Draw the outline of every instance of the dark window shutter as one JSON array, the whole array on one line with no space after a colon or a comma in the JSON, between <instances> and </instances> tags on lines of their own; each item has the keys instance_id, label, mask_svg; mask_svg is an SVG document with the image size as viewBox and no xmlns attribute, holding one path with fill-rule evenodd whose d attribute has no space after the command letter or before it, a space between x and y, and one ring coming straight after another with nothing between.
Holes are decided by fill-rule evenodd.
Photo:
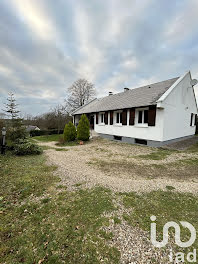
<instances>
[{"instance_id":1,"label":"dark window shutter","mask_svg":"<svg viewBox=\"0 0 198 264\"><path fill-rule=\"evenodd\" d=\"M96 113L96 124L98 124L98 113Z\"/></svg>"},{"instance_id":2,"label":"dark window shutter","mask_svg":"<svg viewBox=\"0 0 198 264\"><path fill-rule=\"evenodd\" d=\"M135 123L135 109L130 109L130 114L129 125L134 125Z\"/></svg>"},{"instance_id":3,"label":"dark window shutter","mask_svg":"<svg viewBox=\"0 0 198 264\"><path fill-rule=\"evenodd\" d=\"M110 111L110 125L113 125L113 111Z\"/></svg>"},{"instance_id":4,"label":"dark window shutter","mask_svg":"<svg viewBox=\"0 0 198 264\"><path fill-rule=\"evenodd\" d=\"M122 113L121 112L122 120L122 125L127 125L127 109L124 109Z\"/></svg>"},{"instance_id":5,"label":"dark window shutter","mask_svg":"<svg viewBox=\"0 0 198 264\"><path fill-rule=\"evenodd\" d=\"M196 126L197 122L197 113L195 116L195 121L194 125Z\"/></svg>"},{"instance_id":6,"label":"dark window shutter","mask_svg":"<svg viewBox=\"0 0 198 264\"><path fill-rule=\"evenodd\" d=\"M149 106L148 117L148 126L155 126L156 120L156 105L151 105L153 106Z\"/></svg>"},{"instance_id":7,"label":"dark window shutter","mask_svg":"<svg viewBox=\"0 0 198 264\"><path fill-rule=\"evenodd\" d=\"M108 112L105 112L105 120L104 121L107 126L108 124Z\"/></svg>"},{"instance_id":8,"label":"dark window shutter","mask_svg":"<svg viewBox=\"0 0 198 264\"><path fill-rule=\"evenodd\" d=\"M193 124L193 113L191 113L191 117L190 126L194 125Z\"/></svg>"}]
</instances>

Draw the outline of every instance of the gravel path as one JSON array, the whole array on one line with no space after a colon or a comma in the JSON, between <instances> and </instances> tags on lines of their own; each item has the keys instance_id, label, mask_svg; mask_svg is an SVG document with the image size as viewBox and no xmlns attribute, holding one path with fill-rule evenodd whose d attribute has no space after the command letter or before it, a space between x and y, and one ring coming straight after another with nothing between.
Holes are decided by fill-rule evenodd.
<instances>
[{"instance_id":1,"label":"gravel path","mask_svg":"<svg viewBox=\"0 0 198 264\"><path fill-rule=\"evenodd\" d=\"M56 165L58 169L56 172L61 179L63 184L66 184L69 190L75 190L80 183L82 187L90 188L96 185L100 185L107 187L116 192L128 192L132 191L141 192L147 192L159 189L166 190L166 186L171 186L175 187L176 191L185 192L197 193L198 187L198 174L197 170L188 172L189 178L180 179L174 178L174 173L178 173L178 167L170 165L179 161L198 158L197 153L179 152L174 152L161 160L154 160L137 158L138 155L147 155L157 151L156 149L146 147L117 143L99 139L94 139L88 144L70 147L60 147L69 151L56 151L57 147L54 142L42 143L38 144L52 148L45 151L47 158L49 164ZM120 264L146 264L153 263L164 264L168 263L168 255L174 243L169 242L165 250L154 248L149 239L149 233L142 230L137 226L130 226L123 217L123 215L132 213L131 209L127 209L123 205L121 200L117 196L113 200L115 207L119 209L103 216L110 218L110 225L102 229L113 234L112 239L108 241L108 245L113 246L119 249L121 255ZM170 177L165 176L162 174L155 174L159 172L155 166L168 166L168 170ZM188 174L185 166L180 169L179 173ZM122 221L119 223L115 223L114 218L116 216ZM158 175L153 179L149 179L148 175ZM149 170L143 170L147 166ZM161 169L164 171L165 167Z\"/></svg>"},{"instance_id":2,"label":"gravel path","mask_svg":"<svg viewBox=\"0 0 198 264\"><path fill-rule=\"evenodd\" d=\"M197 193L198 187L198 173L196 170L190 173L191 178L183 179L174 179L174 174L178 172L178 168L170 165L169 174L173 174L173 177L164 177L163 173L151 179L147 176L161 172L154 168L145 171L145 166L158 165L156 166L171 164L176 161L181 160L185 160L191 158L198 158L198 153L174 153L162 160L144 160L135 158L135 156L149 154L157 150L155 149L146 147L110 142L106 140L95 139L87 144L81 146L65 147L69 151L58 151L51 149L45 151L49 163L57 166L58 168L56 172L62 179L62 183L67 185L69 189L75 188L75 184L82 184L82 187L90 188L96 185L102 185L111 189L114 191L127 192L133 191L142 192L147 192L159 189L166 190L166 186L172 186L177 190L175 191ZM57 147L53 141L48 143L41 143L39 144L54 148ZM180 173L186 174L185 168L182 168ZM119 165L116 167L116 161ZM107 166L104 162L108 163Z\"/></svg>"}]
</instances>

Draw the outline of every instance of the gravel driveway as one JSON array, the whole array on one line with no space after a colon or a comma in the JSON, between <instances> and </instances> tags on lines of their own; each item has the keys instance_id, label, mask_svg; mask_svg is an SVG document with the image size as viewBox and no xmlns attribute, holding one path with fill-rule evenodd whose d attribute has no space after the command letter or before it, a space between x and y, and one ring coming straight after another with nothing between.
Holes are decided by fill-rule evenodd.
<instances>
[{"instance_id":1,"label":"gravel driveway","mask_svg":"<svg viewBox=\"0 0 198 264\"><path fill-rule=\"evenodd\" d=\"M61 183L67 185L68 189L75 190L78 186L83 187L90 188L96 185L101 185L117 192L128 192L132 191L141 192L147 192L158 189L167 190L167 186L175 187L175 191L197 193L198 187L198 177L197 164L190 166L191 161L196 163L198 156L197 152L192 153L187 151L179 152L172 151L162 152L164 156L160 159L147 158L161 150L142 146L132 145L112 142L98 138L92 140L87 144L69 147L61 147L61 151L57 151L57 147L54 142L42 143L38 144L49 147L45 152L49 164L58 166L56 172L62 181ZM114 203L120 203L114 205L119 209L115 214L122 220L120 224L115 224L112 215L108 216L112 219L109 226L104 228L105 230L113 233L113 238L107 243L118 248L121 254L120 264L143 264L156 263L163 264L168 263L168 255L174 244L169 243L166 249L158 249L154 248L150 241L148 233L135 226L130 226L123 217L123 213L129 213L123 204L115 199Z\"/></svg>"},{"instance_id":2,"label":"gravel driveway","mask_svg":"<svg viewBox=\"0 0 198 264\"><path fill-rule=\"evenodd\" d=\"M57 151L54 149L49 149L45 151L49 163L57 166L57 174L62 178L62 183L67 185L71 189L80 184L84 187L88 187L89 188L99 184L109 188L114 191L127 192L133 191L142 192L147 192L159 189L166 190L167 186L173 186L177 191L186 192L197 193L198 187L198 174L197 167L193 166L187 166L177 163L180 161L188 161L192 159L198 159L198 153L182 152L172 152L164 158L159 160L156 160L141 158L142 155L149 155L159 150L156 149L142 146L132 145L108 141L108 140L98 138L92 140L87 144L69 147L64 147L67 151ZM53 148L57 148L54 141L47 143L39 143L40 145L44 145Z\"/></svg>"}]
</instances>

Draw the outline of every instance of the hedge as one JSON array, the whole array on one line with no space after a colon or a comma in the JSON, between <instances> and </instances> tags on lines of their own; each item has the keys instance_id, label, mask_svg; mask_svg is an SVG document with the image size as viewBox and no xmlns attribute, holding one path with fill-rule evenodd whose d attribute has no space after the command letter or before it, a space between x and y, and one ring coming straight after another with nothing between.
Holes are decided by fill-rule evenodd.
<instances>
[{"instance_id":1,"label":"hedge","mask_svg":"<svg viewBox=\"0 0 198 264\"><path fill-rule=\"evenodd\" d=\"M56 130L32 130L34 131L30 131L30 136L32 137L46 135L61 134L63 134L64 130L58 130L60 131Z\"/></svg>"}]
</instances>

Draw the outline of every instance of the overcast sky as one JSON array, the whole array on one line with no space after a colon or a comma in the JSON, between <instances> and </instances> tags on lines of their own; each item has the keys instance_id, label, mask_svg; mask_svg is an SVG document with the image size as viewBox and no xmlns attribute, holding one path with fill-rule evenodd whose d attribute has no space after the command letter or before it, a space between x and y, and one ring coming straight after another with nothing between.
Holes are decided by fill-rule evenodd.
<instances>
[{"instance_id":1,"label":"overcast sky","mask_svg":"<svg viewBox=\"0 0 198 264\"><path fill-rule=\"evenodd\" d=\"M182 75L186 70L191 70L193 78L198 78L198 28L197 24L198 10L198 0L108 0L104 1L98 0L11 0L0 0L0 105L2 106L9 90L14 92L18 101L21 105L21 112L34 115L45 112L58 103L62 103L66 95L66 88L72 84L77 78L86 78L95 84L98 97L107 95L109 91L118 92L123 91L123 87L136 87L141 85L163 80ZM194 88L198 91L198 87Z\"/></svg>"}]
</instances>

